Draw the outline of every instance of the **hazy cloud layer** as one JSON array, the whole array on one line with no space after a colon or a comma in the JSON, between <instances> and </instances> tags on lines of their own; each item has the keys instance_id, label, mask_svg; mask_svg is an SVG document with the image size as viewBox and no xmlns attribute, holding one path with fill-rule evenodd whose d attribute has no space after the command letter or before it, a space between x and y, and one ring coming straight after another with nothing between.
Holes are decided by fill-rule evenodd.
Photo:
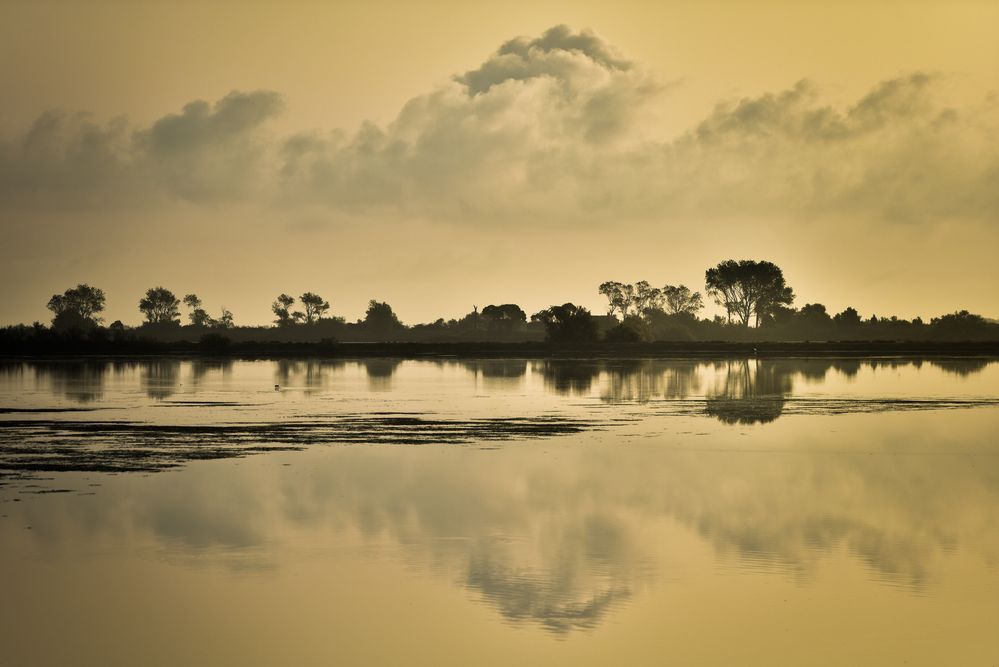
<instances>
[{"instance_id":1,"label":"hazy cloud layer","mask_svg":"<svg viewBox=\"0 0 999 667\"><path fill-rule=\"evenodd\" d=\"M815 84L803 80L786 90L720 104L695 127L678 137L663 137L654 117L670 109L663 84L594 34L556 26L539 37L510 39L481 65L406 103L396 118L384 128L367 123L357 131L310 132L282 138L269 135L266 124L282 110L281 96L272 92L231 93L213 104L198 100L144 128L133 127L123 118L100 123L85 115L45 112L24 134L0 140L0 208L113 207L177 199L195 202L255 202L286 206L315 205L358 214L376 212L419 218L473 222L482 219L564 222L632 218L759 216L818 217L827 215L908 222L954 219L993 221L999 214L999 103L993 96L974 108L950 108L941 101L939 76L917 73L878 83L869 93L845 107L830 107Z\"/></svg>"},{"instance_id":2,"label":"hazy cloud layer","mask_svg":"<svg viewBox=\"0 0 999 667\"><path fill-rule=\"evenodd\" d=\"M270 143L263 138L262 124L279 114L283 105L278 93L260 91L249 93L233 92L213 104L198 100L187 104L180 113L163 116L147 128L134 128L122 117L101 124L85 113L44 112L22 136L0 141L0 196L5 207L53 207L112 206L130 203L148 204L160 198L173 197L199 202L241 199L251 196L265 173L273 172L273 166L261 160Z\"/></svg>"}]
</instances>

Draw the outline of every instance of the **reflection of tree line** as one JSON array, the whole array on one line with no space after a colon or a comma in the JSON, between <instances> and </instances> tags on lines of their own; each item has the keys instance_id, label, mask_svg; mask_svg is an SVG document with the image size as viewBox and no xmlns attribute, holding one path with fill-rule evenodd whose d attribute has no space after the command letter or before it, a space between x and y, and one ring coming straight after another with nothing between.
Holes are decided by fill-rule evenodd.
<instances>
[{"instance_id":1,"label":"reflection of tree line","mask_svg":"<svg viewBox=\"0 0 999 667\"><path fill-rule=\"evenodd\" d=\"M795 381L822 382L832 370L852 379L865 367L875 370L922 366L922 360L886 359L780 359L723 360L711 362L715 380L705 391L705 414L731 424L765 423L773 421L782 414L787 397L793 393ZM566 360L547 360L534 363L533 370L541 375L547 390L566 395L589 395L600 380L600 397L607 402L646 402L657 399L686 399L701 392L703 362L684 360L640 360L599 362ZM986 359L935 359L924 362L946 372L966 376L982 371L990 362Z\"/></svg>"},{"instance_id":2,"label":"reflection of tree line","mask_svg":"<svg viewBox=\"0 0 999 667\"><path fill-rule=\"evenodd\" d=\"M608 402L645 402L658 399L684 399L704 393L705 413L727 423L760 423L772 421L782 414L786 397L792 393L796 382L822 382L832 370L850 379L866 367L872 370L930 366L964 377L982 371L991 360L950 358L926 360L829 358L795 359L780 358L704 361L686 360L596 360L552 359L541 360L503 359L429 360L441 366L457 365L483 381L488 388L508 388L523 382L529 369L541 378L545 390L560 395L579 396L590 395L599 384L601 398ZM175 393L181 381L183 363L190 367L190 382L197 387L210 373L230 374L233 361L226 359L199 359L183 362L178 359L139 360L40 362L6 364L0 367L6 376L32 369L37 381L47 385L51 392L73 401L86 402L102 399L108 378L137 372L140 386L149 398L163 400ZM364 369L370 390L388 390L403 359L394 358L374 358L356 360L282 359L275 362L274 383L283 387L302 387L307 393L324 389L331 377L353 364ZM713 371L713 382L705 388L702 375L706 366Z\"/></svg>"},{"instance_id":3,"label":"reflection of tree line","mask_svg":"<svg viewBox=\"0 0 999 667\"><path fill-rule=\"evenodd\" d=\"M372 539L394 538L408 557L423 558L455 576L510 621L536 623L557 634L598 625L648 581L649 534L665 515L696 531L722 557L766 565L795 576L808 576L822 558L843 548L854 558L870 566L874 577L918 590L931 583L938 554L960 548L971 553L991 548L981 537L994 534L998 524L995 477L987 465L968 465L967 455L915 456L872 455L868 446L820 455L806 447L792 456L765 452L747 458L729 452L633 450L628 455L577 447L556 462L531 447L507 458L461 457L442 462L409 448L388 458L365 448L345 448L332 465L319 465L306 479L274 484L275 499L263 504L259 477L224 476L206 485L203 478L178 476L166 500L150 494L106 506L115 517L124 505L139 518L125 523L157 531L171 548L187 543L201 560L205 544L245 547L286 536L285 524L353 526ZM541 374L552 392L591 392L599 379L605 401L634 401L685 397L704 391L720 408L719 418L742 415L745 409L725 413L726 403L762 401L761 418L773 413L795 382L821 381L832 369L850 377L865 367L890 370L914 363L903 360L761 360L714 361L711 374L701 373L705 365L689 361L602 362L479 360L455 362L477 376L517 382L529 372ZM31 365L36 375L74 400L95 400L78 388L100 385L115 373L138 372L146 391L166 391L184 376L178 359L137 362L91 362ZM353 362L292 360L275 368L289 384L318 386ZM871 445L889 444L901 436L923 445L920 432L893 421L892 432L865 434ZM391 380L399 360L369 360L361 365L370 380ZM924 362L963 376L981 370L985 362ZM26 364L0 366L0 375L24 375ZM201 367L202 375L226 370L224 362ZM101 522L73 520L71 525L92 531ZM241 502L218 503L220 490ZM841 445L838 436L819 434L831 444ZM252 507L244 512L221 511L222 507Z\"/></svg>"},{"instance_id":4,"label":"reflection of tree line","mask_svg":"<svg viewBox=\"0 0 999 667\"><path fill-rule=\"evenodd\" d=\"M342 360L310 359L283 359L276 362L275 375L275 384L288 388L300 387L307 393L313 393L326 387L333 376L344 371L349 362ZM394 375L403 360L394 358L373 358L350 362L363 368L367 377L369 390L386 390L391 388Z\"/></svg>"},{"instance_id":5,"label":"reflection of tree line","mask_svg":"<svg viewBox=\"0 0 999 667\"><path fill-rule=\"evenodd\" d=\"M137 373L140 387L148 397L161 400L167 398L175 393L181 381L181 361L176 359L153 359L149 360L94 360L59 362L32 362L28 364L7 364L3 366L3 374L14 372L21 374L28 368L33 372L36 383L47 387L50 392L75 402L86 403L102 399L109 379L118 378ZM191 384L197 386L211 373L225 375L231 372L232 361L227 359L198 359L189 362Z\"/></svg>"}]
</instances>

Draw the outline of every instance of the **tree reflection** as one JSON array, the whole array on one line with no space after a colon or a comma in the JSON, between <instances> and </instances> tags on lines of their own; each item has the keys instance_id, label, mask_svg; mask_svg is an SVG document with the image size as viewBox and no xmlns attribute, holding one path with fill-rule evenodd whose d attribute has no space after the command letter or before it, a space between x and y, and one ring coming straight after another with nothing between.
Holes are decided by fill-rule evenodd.
<instances>
[{"instance_id":1,"label":"tree reflection","mask_svg":"<svg viewBox=\"0 0 999 667\"><path fill-rule=\"evenodd\" d=\"M423 447L335 447L314 458L301 452L308 476L258 459L254 465L198 468L103 489L86 503L52 500L43 506L67 513L46 518L47 531L34 531L29 538L66 544L88 530L87 539L146 539L150 534L174 555L186 556L196 568L243 550L272 558L274 567L296 567L304 548L284 548L283 540L313 546L316 553L338 554L337 567L358 566L343 546L354 538L467 590L509 623L529 624L559 635L597 627L654 581L657 570L685 564L692 547L671 541L678 536L709 546L719 561L747 571L764 568L795 581L813 577L822 561L845 557L867 577L920 595L932 587L944 561L954 551L995 560L994 536L999 529L999 488L995 473L994 412L982 409L960 413L915 413L909 419L841 418L836 433L819 428L802 439L802 428L782 422L742 439L736 430L701 419L711 437L703 440L670 435L670 417L647 409L648 421L628 424L635 432L659 439L650 447L619 448L614 431L588 432L586 444L570 440L484 452L471 448ZM704 413L726 424L773 422L782 412L796 382L859 372L869 361L751 359L710 363L687 361L590 362L549 360L530 363L548 391L566 395L589 394L603 373L600 398L607 402L690 398L704 391ZM56 364L34 372L49 386L100 384L115 366ZM342 362L288 361L275 365L281 384L315 386L346 367ZM177 362L140 363L143 386L155 397L176 384ZM465 364L478 376L520 377L521 362L492 365L477 361ZM369 381L397 375L398 360L371 360L363 364ZM909 361L878 361L879 367L913 370ZM13 383L24 371L5 366ZM718 585L715 579L693 585Z\"/></svg>"},{"instance_id":2,"label":"tree reflection","mask_svg":"<svg viewBox=\"0 0 999 667\"><path fill-rule=\"evenodd\" d=\"M948 373L963 377L967 377L980 372L986 368L994 360L974 358L970 359L954 358L947 359L934 359L929 361L930 364Z\"/></svg>"},{"instance_id":3,"label":"tree reflection","mask_svg":"<svg viewBox=\"0 0 999 667\"><path fill-rule=\"evenodd\" d=\"M302 388L305 395L312 395L324 389L328 384L332 376L346 366L345 362L333 360L308 359L304 360L294 359L280 359L275 362L275 383L281 387L292 388Z\"/></svg>"},{"instance_id":4,"label":"tree reflection","mask_svg":"<svg viewBox=\"0 0 999 667\"><path fill-rule=\"evenodd\" d=\"M179 383L180 373L180 361L172 359L158 359L160 360L145 361L140 364L140 385L150 399L163 400L174 394Z\"/></svg>"},{"instance_id":5,"label":"tree reflection","mask_svg":"<svg viewBox=\"0 0 999 667\"><path fill-rule=\"evenodd\" d=\"M526 377L527 361L523 359L476 359L461 362L463 366L477 378L481 378L485 387L489 388L506 389L515 387L522 383Z\"/></svg>"},{"instance_id":6,"label":"tree reflection","mask_svg":"<svg viewBox=\"0 0 999 667\"><path fill-rule=\"evenodd\" d=\"M786 396L790 394L793 388L791 375L782 363L764 360L745 360L727 361L722 364L723 374L719 384L715 386L706 398L705 413L727 424L771 423L782 414Z\"/></svg>"},{"instance_id":7,"label":"tree reflection","mask_svg":"<svg viewBox=\"0 0 999 667\"><path fill-rule=\"evenodd\" d=\"M655 398L674 399L683 399L699 391L700 379L698 374L699 364L692 361L659 361L645 360L629 361L625 360L609 363L607 367L607 382L601 395L602 400L610 402L646 402Z\"/></svg>"},{"instance_id":8,"label":"tree reflection","mask_svg":"<svg viewBox=\"0 0 999 667\"><path fill-rule=\"evenodd\" d=\"M233 360L226 358L212 359L198 358L191 361L191 381L193 385L197 386L201 384L208 374L217 372L224 376L230 374L232 370Z\"/></svg>"},{"instance_id":9,"label":"tree reflection","mask_svg":"<svg viewBox=\"0 0 999 667\"><path fill-rule=\"evenodd\" d=\"M392 387L392 379L396 372L402 361L396 358L374 358L372 359L366 359L361 362L365 369L367 376L369 389L373 391L389 391Z\"/></svg>"},{"instance_id":10,"label":"tree reflection","mask_svg":"<svg viewBox=\"0 0 999 667\"><path fill-rule=\"evenodd\" d=\"M546 390L562 395L584 395L589 393L595 380L599 377L601 370L600 362L577 360L545 360L533 363L532 371L541 375Z\"/></svg>"},{"instance_id":11,"label":"tree reflection","mask_svg":"<svg viewBox=\"0 0 999 667\"><path fill-rule=\"evenodd\" d=\"M100 401L103 397L110 364L105 361L68 361L66 362L36 362L31 364L37 383L51 393L79 403L88 403Z\"/></svg>"}]
</instances>

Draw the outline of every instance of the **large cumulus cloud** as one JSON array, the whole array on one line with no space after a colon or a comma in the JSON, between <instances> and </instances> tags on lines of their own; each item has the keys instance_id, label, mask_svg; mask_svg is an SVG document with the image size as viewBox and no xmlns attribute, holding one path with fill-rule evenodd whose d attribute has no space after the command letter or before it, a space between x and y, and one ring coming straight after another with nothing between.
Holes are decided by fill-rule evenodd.
<instances>
[{"instance_id":1,"label":"large cumulus cloud","mask_svg":"<svg viewBox=\"0 0 999 667\"><path fill-rule=\"evenodd\" d=\"M804 80L782 91L722 102L696 126L677 137L664 137L655 115L670 111L663 84L593 33L556 26L536 38L516 38L505 43L482 64L407 102L389 125L364 124L358 131L305 132L282 138L268 136L265 124L279 113L283 103L275 92L233 93L212 105L198 100L142 129L121 119L99 124L86 116L46 113L25 134L0 142L0 205L44 206L60 201L112 207L124 201L178 198L198 202L258 200L289 207L311 205L362 214L374 211L407 217L472 223L478 219L563 223L568 221L743 216L819 217L830 216L915 222L946 219L994 220L999 213L999 147L996 142L999 105L993 97L974 107L952 108L941 101L941 77L920 72L879 83L854 103L835 107L824 101L820 86Z\"/></svg>"}]
</instances>

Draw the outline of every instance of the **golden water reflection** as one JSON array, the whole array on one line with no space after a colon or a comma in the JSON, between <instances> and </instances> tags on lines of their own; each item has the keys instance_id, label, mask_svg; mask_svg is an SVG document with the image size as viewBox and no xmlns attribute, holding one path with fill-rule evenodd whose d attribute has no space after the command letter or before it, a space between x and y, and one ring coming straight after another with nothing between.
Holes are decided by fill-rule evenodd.
<instances>
[{"instance_id":1,"label":"golden water reflection","mask_svg":"<svg viewBox=\"0 0 999 667\"><path fill-rule=\"evenodd\" d=\"M435 364L289 362L255 365L136 367L132 382L123 368L10 371L3 381L12 388L40 384L53 395L87 406L138 390L146 401L168 401L186 394L220 396L226 387L276 417L293 409L265 381L288 387L290 405L315 410L319 401L375 411L399 403L427 414L433 407L469 413L544 404L544 409L628 417L611 425L543 441L453 445L309 447L306 451L191 464L181 470L149 476L72 473L35 482L39 488L0 487L0 569L11 573L0 638L36 659L43 651L17 639L39 631L29 623L50 599L103 618L112 612L83 602L101 597L106 579L75 578L73 597L64 595L63 569L167 572L176 596L157 592L152 602L181 619L188 604L208 604L203 581L237 581L254 602L259 619L295 636L307 624L277 583L307 572L311 587L340 591L329 607L369 625L389 623L363 601L409 605L401 617L416 627L422 617L448 619L450 634L477 636L497 664L521 653L601 665L612 654L629 663L658 664L667 655L681 661L722 649L704 645L730 633L735 654L757 641L693 616L696 599L713 600L742 612L741 623L786 650L789 661L836 664L866 656L880 662L931 663L948 656L961 665L999 649L990 623L999 613L999 408L980 402L996 395L996 366L953 363L761 360L645 362L487 361ZM839 648L818 656L767 629L767 619L806 636L822 628L824 614L848 600L857 618L836 616L847 635ZM346 630L352 621L337 615L343 625L326 630L350 656L372 651L370 638ZM667 609L688 610L667 646L645 621ZM396 598L369 576L396 582L396 593L416 580L429 587L417 597ZM427 662L447 663L457 648L419 643ZM866 640L862 626L884 624L888 604L894 621ZM908 396L932 401L916 411L892 401ZM330 647L311 637L310 652L330 656ZM530 637L552 637L565 647L545 648ZM131 586L158 591L152 575ZM82 386L104 382L101 389L81 399ZM834 408L801 411L796 400ZM581 637L605 637L599 651ZM404 627L389 624L382 632L402 636ZM693 403L691 411L669 408L676 401ZM44 488L68 489L65 493L33 495ZM448 590L462 590L465 602L449 597ZM466 604L489 611L482 620Z\"/></svg>"}]
</instances>

